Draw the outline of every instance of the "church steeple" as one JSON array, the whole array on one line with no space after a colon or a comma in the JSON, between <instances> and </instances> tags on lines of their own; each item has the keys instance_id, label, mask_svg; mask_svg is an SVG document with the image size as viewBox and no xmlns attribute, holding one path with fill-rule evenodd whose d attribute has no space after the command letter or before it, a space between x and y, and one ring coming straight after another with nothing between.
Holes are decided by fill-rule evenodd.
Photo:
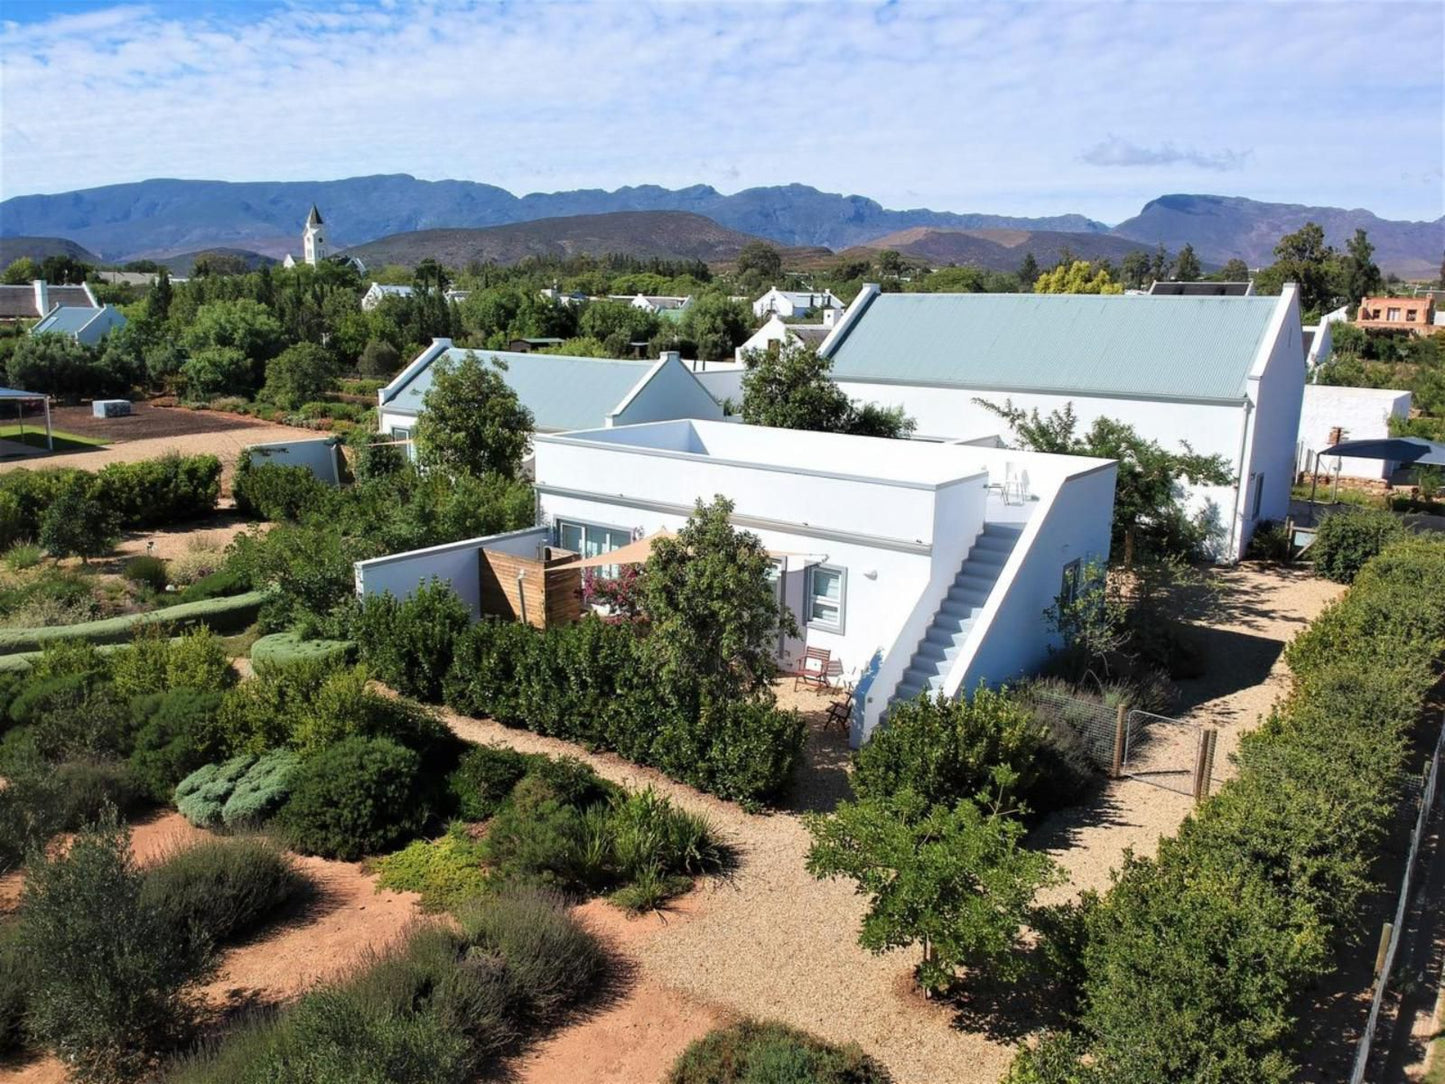
<instances>
[{"instance_id":1,"label":"church steeple","mask_svg":"<svg viewBox=\"0 0 1445 1084\"><path fill-rule=\"evenodd\" d=\"M313 204L308 215L303 233L303 257L306 264L314 266L328 257L328 248L324 238L322 218L317 207Z\"/></svg>"}]
</instances>

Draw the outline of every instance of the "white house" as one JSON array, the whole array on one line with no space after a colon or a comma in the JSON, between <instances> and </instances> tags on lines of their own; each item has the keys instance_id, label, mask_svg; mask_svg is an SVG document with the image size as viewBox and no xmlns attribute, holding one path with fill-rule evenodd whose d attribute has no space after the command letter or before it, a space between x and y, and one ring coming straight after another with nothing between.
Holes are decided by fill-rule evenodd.
<instances>
[{"instance_id":1,"label":"white house","mask_svg":"<svg viewBox=\"0 0 1445 1084\"><path fill-rule=\"evenodd\" d=\"M839 676L858 682L853 743L865 740L895 697L911 698L925 689L954 696L982 681L1001 682L1035 669L1045 658L1052 639L1042 614L1077 579L1084 563L1108 556L1116 464L1111 460L1039 454L960 444L929 444L691 420L678 420L539 436L535 440L535 481L541 522L550 529L552 545L585 553L607 553L642 537L683 526L696 501L722 494L734 501L733 523L757 534L775 558L777 592L796 616L800 635L779 641L777 654L784 665L796 665L807 647L828 649Z\"/></svg>"},{"instance_id":2,"label":"white house","mask_svg":"<svg viewBox=\"0 0 1445 1084\"><path fill-rule=\"evenodd\" d=\"M1390 418L1408 418L1413 397L1409 391L1307 384L1304 389L1299 431L1299 469L1313 470L1319 451L1343 441L1386 439L1389 435ZM1326 457L1318 462L1318 470L1323 473L1339 472L1342 476L1369 479L1388 479L1399 466L1395 462L1351 457Z\"/></svg>"},{"instance_id":3,"label":"white house","mask_svg":"<svg viewBox=\"0 0 1445 1084\"><path fill-rule=\"evenodd\" d=\"M23 284L0 284L0 322L42 318L61 306L97 309L101 306L86 282L78 285L63 285L49 284L42 278Z\"/></svg>"},{"instance_id":4,"label":"white house","mask_svg":"<svg viewBox=\"0 0 1445 1084\"><path fill-rule=\"evenodd\" d=\"M845 304L830 291L787 291L772 287L768 292L751 303L756 317L762 318L771 314L788 318L803 316L815 311L841 310L845 308Z\"/></svg>"},{"instance_id":5,"label":"white house","mask_svg":"<svg viewBox=\"0 0 1445 1084\"><path fill-rule=\"evenodd\" d=\"M56 334L63 335L83 345L95 346L112 331L127 324L126 317L114 306L106 305L99 308L76 306L61 306L53 309L29 330L31 335Z\"/></svg>"},{"instance_id":6,"label":"white house","mask_svg":"<svg viewBox=\"0 0 1445 1084\"><path fill-rule=\"evenodd\" d=\"M373 281L361 298L360 307L365 311L372 311L388 297L409 298L414 294L413 286L383 284ZM449 303L459 303L466 300L471 295L469 290L448 289L444 296Z\"/></svg>"},{"instance_id":7,"label":"white house","mask_svg":"<svg viewBox=\"0 0 1445 1084\"><path fill-rule=\"evenodd\" d=\"M833 327L841 310L828 309L823 312L823 321L815 324L787 323L781 316L772 315L746 340L735 349L735 360L742 362L748 353L755 351L766 352L772 349L807 346L820 347Z\"/></svg>"},{"instance_id":8,"label":"white house","mask_svg":"<svg viewBox=\"0 0 1445 1084\"><path fill-rule=\"evenodd\" d=\"M504 380L533 415L537 433L592 428L676 418L722 418L722 408L693 375L676 352L665 352L656 360L613 359L455 348L449 338L438 338L379 392L379 430L397 439L409 439L431 384L435 362L444 357L459 361L469 353L502 363Z\"/></svg>"},{"instance_id":9,"label":"white house","mask_svg":"<svg viewBox=\"0 0 1445 1084\"><path fill-rule=\"evenodd\" d=\"M1284 518L1288 509L1305 374L1297 287L1291 284L1278 296L1124 296L1021 294L886 294L866 285L820 349L833 362L833 378L854 399L902 408L917 421L917 439L974 439L1005 431L1004 422L983 403L1049 412L1072 406L1082 433L1098 418L1113 418L1173 450L1186 441L1196 453L1222 455L1235 479L1227 486L1191 488L1188 506L1213 523L1212 551L1223 561L1241 557L1258 522Z\"/></svg>"},{"instance_id":10,"label":"white house","mask_svg":"<svg viewBox=\"0 0 1445 1084\"><path fill-rule=\"evenodd\" d=\"M684 297L659 295L645 295L640 293L635 295L608 295L607 300L624 302L634 307L654 314L681 313L690 307L693 301L691 296Z\"/></svg>"}]
</instances>

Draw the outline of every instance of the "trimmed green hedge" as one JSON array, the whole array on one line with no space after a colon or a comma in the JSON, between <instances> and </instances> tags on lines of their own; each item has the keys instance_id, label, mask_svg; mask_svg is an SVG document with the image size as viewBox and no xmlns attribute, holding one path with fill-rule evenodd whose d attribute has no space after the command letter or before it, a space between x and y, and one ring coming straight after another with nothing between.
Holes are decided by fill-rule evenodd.
<instances>
[{"instance_id":1,"label":"trimmed green hedge","mask_svg":"<svg viewBox=\"0 0 1445 1084\"><path fill-rule=\"evenodd\" d=\"M262 591L253 591L240 595L204 600L146 612L73 625L35 628L0 629L0 655L38 651L48 644L71 640L81 640L96 644L114 644L129 640L138 628L153 625L183 628L204 624L216 631L238 630L253 622L268 593Z\"/></svg>"},{"instance_id":2,"label":"trimmed green hedge","mask_svg":"<svg viewBox=\"0 0 1445 1084\"><path fill-rule=\"evenodd\" d=\"M1417 537L1394 542L1362 567L1350 592L1318 617L1287 651L1294 687L1258 730L1241 738L1236 775L1148 860L1130 859L1107 895L1086 911L1080 1036L1051 1046L1050 1076L1043 1077L1038 1059L1021 1054L1018 1079L1149 1084L1165 1080L1247 1081L1280 1084L1294 1079L1300 1019L1309 1013L1315 984L1333 969L1339 952L1358 931L1359 910L1398 817L1411 762L1411 743L1423 719L1445 649L1445 539Z\"/></svg>"},{"instance_id":3,"label":"trimmed green hedge","mask_svg":"<svg viewBox=\"0 0 1445 1084\"><path fill-rule=\"evenodd\" d=\"M293 632L280 632L261 637L252 645L250 656L253 662L281 666L299 663L335 663L339 665L349 664L355 655L356 643L349 641L314 639L305 639Z\"/></svg>"}]
</instances>

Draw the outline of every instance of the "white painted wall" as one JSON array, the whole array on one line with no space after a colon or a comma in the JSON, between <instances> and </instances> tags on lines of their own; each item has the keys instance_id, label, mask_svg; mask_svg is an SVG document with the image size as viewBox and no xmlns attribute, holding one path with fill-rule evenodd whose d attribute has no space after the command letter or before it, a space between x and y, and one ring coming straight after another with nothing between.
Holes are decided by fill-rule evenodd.
<instances>
[{"instance_id":1,"label":"white painted wall","mask_svg":"<svg viewBox=\"0 0 1445 1084\"><path fill-rule=\"evenodd\" d=\"M1344 431L1343 440L1383 439L1389 436L1389 417L1408 418L1412 397L1410 391L1357 388L1310 384L1305 386L1298 435L1301 450L1310 460L1301 457L1302 468L1307 469L1315 454L1328 447L1331 430L1337 427ZM1388 478L1395 468L1395 464L1379 460L1345 457L1340 460L1340 471L1343 476L1370 479ZM1333 471L1335 462L1332 457L1322 462L1323 469Z\"/></svg>"},{"instance_id":2,"label":"white painted wall","mask_svg":"<svg viewBox=\"0 0 1445 1084\"><path fill-rule=\"evenodd\" d=\"M743 396L742 382L746 367L735 363L719 363L697 362L692 373L719 404L730 400L736 410L740 410Z\"/></svg>"},{"instance_id":3,"label":"white painted wall","mask_svg":"<svg viewBox=\"0 0 1445 1084\"><path fill-rule=\"evenodd\" d=\"M541 559L549 532L541 526L520 531L464 540L444 545L390 555L356 563L354 567L357 594L361 597L389 593L398 599L410 597L419 587L434 579L447 583L469 609L474 619L480 617L480 553L482 549L496 550L524 558Z\"/></svg>"},{"instance_id":4,"label":"white painted wall","mask_svg":"<svg viewBox=\"0 0 1445 1084\"><path fill-rule=\"evenodd\" d=\"M250 456L253 467L264 464L305 467L321 481L338 486L341 481L338 440L335 436L315 439L250 445L244 451Z\"/></svg>"},{"instance_id":5,"label":"white painted wall","mask_svg":"<svg viewBox=\"0 0 1445 1084\"><path fill-rule=\"evenodd\" d=\"M607 419L608 426L636 424L683 418L721 420L724 415L720 404L699 381L675 353L670 353L657 363L634 391Z\"/></svg>"},{"instance_id":6,"label":"white painted wall","mask_svg":"<svg viewBox=\"0 0 1445 1084\"><path fill-rule=\"evenodd\" d=\"M1249 452L1248 480L1239 503L1238 544L1232 557L1242 556L1257 525L1265 521L1281 521L1288 516L1306 371L1297 296L1274 314L1282 324L1267 359L1250 375L1249 392L1254 407ZM1261 489L1258 515L1254 514L1256 491Z\"/></svg>"}]
</instances>

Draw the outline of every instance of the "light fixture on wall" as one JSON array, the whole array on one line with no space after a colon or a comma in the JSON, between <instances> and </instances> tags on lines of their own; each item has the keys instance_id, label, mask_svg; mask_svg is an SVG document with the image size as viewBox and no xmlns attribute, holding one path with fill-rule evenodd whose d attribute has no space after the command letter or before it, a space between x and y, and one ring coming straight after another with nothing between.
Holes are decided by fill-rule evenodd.
<instances>
[{"instance_id":1,"label":"light fixture on wall","mask_svg":"<svg viewBox=\"0 0 1445 1084\"><path fill-rule=\"evenodd\" d=\"M865 578L872 580L876 580L878 574L876 569L869 569L862 573Z\"/></svg>"}]
</instances>

